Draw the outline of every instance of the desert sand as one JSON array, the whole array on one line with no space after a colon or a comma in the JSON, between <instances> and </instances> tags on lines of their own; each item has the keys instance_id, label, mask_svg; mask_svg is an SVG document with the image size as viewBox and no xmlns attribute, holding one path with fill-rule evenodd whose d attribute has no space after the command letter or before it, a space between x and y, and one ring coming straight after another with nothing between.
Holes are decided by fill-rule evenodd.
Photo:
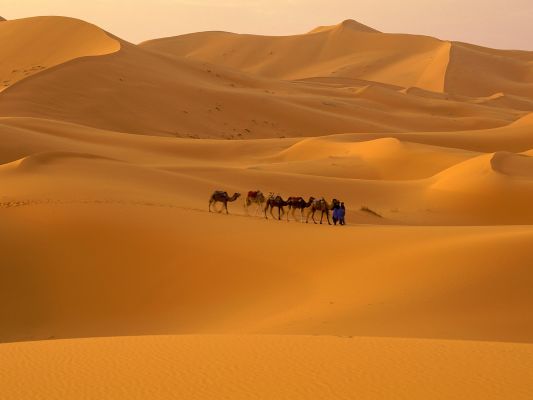
<instances>
[{"instance_id":1,"label":"desert sand","mask_svg":"<svg viewBox=\"0 0 533 400\"><path fill-rule=\"evenodd\" d=\"M414 35L382 33L351 20L296 36L268 37L209 31L133 45L87 22L61 17L39 17L1 22L0 107L0 254L0 385L3 399L184 399L530 399L533 395L533 252L533 53L490 49ZM337 198L347 203L347 227L300 223L300 215L280 222L243 208L243 196L229 205L230 215L208 212L208 198L215 189L244 194L254 189L290 196Z\"/></svg>"}]
</instances>

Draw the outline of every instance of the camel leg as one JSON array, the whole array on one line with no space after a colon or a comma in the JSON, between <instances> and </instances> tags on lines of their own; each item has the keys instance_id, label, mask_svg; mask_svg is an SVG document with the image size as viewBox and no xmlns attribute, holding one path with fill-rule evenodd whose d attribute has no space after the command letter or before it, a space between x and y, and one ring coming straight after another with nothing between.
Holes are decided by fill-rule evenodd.
<instances>
[{"instance_id":1,"label":"camel leg","mask_svg":"<svg viewBox=\"0 0 533 400\"><path fill-rule=\"evenodd\" d=\"M316 210L313 210L312 215L312 219L315 225L316 224L318 223L316 222L314 217Z\"/></svg>"},{"instance_id":2,"label":"camel leg","mask_svg":"<svg viewBox=\"0 0 533 400\"><path fill-rule=\"evenodd\" d=\"M227 204L227 202L224 202L224 208L226 212L226 214L229 214Z\"/></svg>"},{"instance_id":3,"label":"camel leg","mask_svg":"<svg viewBox=\"0 0 533 400\"><path fill-rule=\"evenodd\" d=\"M209 211L210 212L211 212L212 200L209 200L209 209L208 207Z\"/></svg>"},{"instance_id":4,"label":"camel leg","mask_svg":"<svg viewBox=\"0 0 533 400\"><path fill-rule=\"evenodd\" d=\"M328 225L331 225L329 213L329 210L326 210L326 215L328 223Z\"/></svg>"},{"instance_id":5,"label":"camel leg","mask_svg":"<svg viewBox=\"0 0 533 400\"><path fill-rule=\"evenodd\" d=\"M264 215L267 220L268 218L267 213L268 207L269 209L269 205L268 202L264 209Z\"/></svg>"},{"instance_id":6,"label":"camel leg","mask_svg":"<svg viewBox=\"0 0 533 400\"><path fill-rule=\"evenodd\" d=\"M320 224L324 223L323 222L324 211L322 209L321 213Z\"/></svg>"},{"instance_id":7,"label":"camel leg","mask_svg":"<svg viewBox=\"0 0 533 400\"><path fill-rule=\"evenodd\" d=\"M290 215L291 213L294 220L295 218L295 214L296 208L294 207L289 207L289 209L287 213L287 222L289 222L290 218L289 219Z\"/></svg>"}]
</instances>

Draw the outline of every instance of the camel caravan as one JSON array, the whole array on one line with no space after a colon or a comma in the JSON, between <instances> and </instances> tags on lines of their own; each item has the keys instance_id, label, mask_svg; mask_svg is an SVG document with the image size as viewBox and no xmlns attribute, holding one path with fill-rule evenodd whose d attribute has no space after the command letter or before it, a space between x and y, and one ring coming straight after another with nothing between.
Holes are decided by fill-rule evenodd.
<instances>
[{"instance_id":1,"label":"camel caravan","mask_svg":"<svg viewBox=\"0 0 533 400\"><path fill-rule=\"evenodd\" d=\"M289 197L286 201L280 195L271 193L267 197L260 191L249 191L244 201L244 208L248 215L250 206L255 208L254 217L261 209L265 218L268 219L268 213L274 219L282 220L285 215L288 222L291 216L297 222L296 214L299 210L299 221L308 223L310 218L316 224L323 224L324 215L329 225L331 225L330 214L330 210L332 213L333 224L345 225L345 208L344 203L336 199L329 202L323 197L319 198L310 197L307 201L301 197ZM212 208L216 210L216 203L222 203L222 208L219 212L225 211L229 215L228 204L237 200L242 195L239 193L234 193L231 197L226 191L215 191L211 196L209 200L209 212L212 212ZM315 218L315 213L320 213L320 218L319 222ZM274 209L277 209L277 218L274 214ZM288 207L288 211L285 211L285 207Z\"/></svg>"}]
</instances>

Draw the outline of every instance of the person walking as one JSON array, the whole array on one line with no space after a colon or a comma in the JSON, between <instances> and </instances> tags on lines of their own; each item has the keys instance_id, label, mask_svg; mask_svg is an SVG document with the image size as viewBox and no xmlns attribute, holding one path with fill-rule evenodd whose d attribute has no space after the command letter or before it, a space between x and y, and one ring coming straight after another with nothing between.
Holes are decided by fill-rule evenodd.
<instances>
[{"instance_id":1,"label":"person walking","mask_svg":"<svg viewBox=\"0 0 533 400\"><path fill-rule=\"evenodd\" d=\"M340 224L341 219L341 208L339 204L336 204L333 209L333 221L334 225Z\"/></svg>"},{"instance_id":2,"label":"person walking","mask_svg":"<svg viewBox=\"0 0 533 400\"><path fill-rule=\"evenodd\" d=\"M346 224L345 219L345 215L346 211L345 207L344 202L341 202L340 206L338 210L338 221L340 225L344 225Z\"/></svg>"}]
</instances>

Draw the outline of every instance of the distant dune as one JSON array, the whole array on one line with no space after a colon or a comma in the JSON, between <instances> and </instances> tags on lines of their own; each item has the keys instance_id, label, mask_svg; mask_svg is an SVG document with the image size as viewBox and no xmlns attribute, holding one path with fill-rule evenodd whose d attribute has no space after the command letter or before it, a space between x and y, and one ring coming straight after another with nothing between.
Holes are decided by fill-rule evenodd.
<instances>
[{"instance_id":1,"label":"distant dune","mask_svg":"<svg viewBox=\"0 0 533 400\"><path fill-rule=\"evenodd\" d=\"M511 101L496 102L450 94L429 99L425 92L401 90L415 86L442 92L445 83L450 44L426 37L361 32L348 23L314 34L274 38L222 33L206 33L149 42L136 47L83 22L65 18L49 17L11 21L0 29L9 48L27 47L28 51L11 57L2 74L6 89L0 98L0 116L24 116L67 121L109 130L155 135L186 137L235 138L297 137L349 132L453 131L505 126L533 108L533 101L514 95ZM29 51L33 45L46 50L46 43L55 43L54 57L47 52ZM24 38L38 35L42 44L35 42L25 45ZM226 53L224 49L239 47L239 54ZM529 90L526 83L520 91L521 96Z\"/></svg>"},{"instance_id":2,"label":"distant dune","mask_svg":"<svg viewBox=\"0 0 533 400\"><path fill-rule=\"evenodd\" d=\"M364 79L406 87L417 87L428 90L475 97L492 95L498 92L531 98L533 94L533 52L495 50L454 42L445 42L424 36L380 33L354 21L347 21L331 27L320 27L306 35L287 37L265 37L217 32L200 33L145 42L141 46L258 74L281 79L299 79L320 76Z\"/></svg>"},{"instance_id":3,"label":"distant dune","mask_svg":"<svg viewBox=\"0 0 533 400\"><path fill-rule=\"evenodd\" d=\"M1 396L15 400L80 398L153 399L311 399L532 399L533 257L533 52L495 50L422 36L382 33L352 20L297 36L271 37L207 31L134 45L83 21L61 17L36 17L0 23L0 222L0 320ZM248 191L345 202L347 226L329 226L327 216L294 210L278 220L260 206L243 207ZM229 216L220 212L222 203L209 212L208 200L215 189L242 195L228 204Z\"/></svg>"},{"instance_id":4,"label":"distant dune","mask_svg":"<svg viewBox=\"0 0 533 400\"><path fill-rule=\"evenodd\" d=\"M321 26L314 29L308 33L317 33L327 31L331 31L343 29L348 29L354 31L364 32L371 33L378 33L380 32L370 27L353 20L346 20L337 25L327 26Z\"/></svg>"},{"instance_id":5,"label":"distant dune","mask_svg":"<svg viewBox=\"0 0 533 400\"><path fill-rule=\"evenodd\" d=\"M0 42L2 47L3 61L0 67L0 80L4 89L19 81L61 64L66 63L80 57L98 56L112 53L120 50L120 43L95 26L74 19L54 17L42 17L9 21L2 25L0 32Z\"/></svg>"}]
</instances>

